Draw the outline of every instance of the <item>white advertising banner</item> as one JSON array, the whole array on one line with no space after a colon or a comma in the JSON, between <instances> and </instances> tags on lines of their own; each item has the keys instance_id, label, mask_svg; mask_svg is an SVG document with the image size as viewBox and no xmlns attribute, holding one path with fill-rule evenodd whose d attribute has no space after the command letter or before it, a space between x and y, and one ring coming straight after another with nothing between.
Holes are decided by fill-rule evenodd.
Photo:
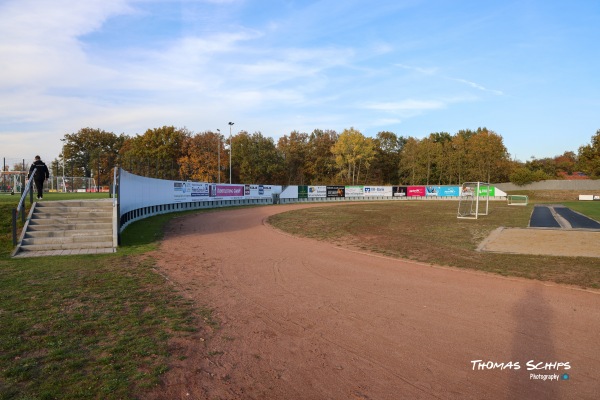
<instances>
[{"instance_id":1,"label":"white advertising banner","mask_svg":"<svg viewBox=\"0 0 600 400\"><path fill-rule=\"evenodd\" d=\"M314 198L327 197L327 187L325 186L308 186L308 197L310 198Z\"/></svg>"},{"instance_id":2,"label":"white advertising banner","mask_svg":"<svg viewBox=\"0 0 600 400\"><path fill-rule=\"evenodd\" d=\"M364 195L364 187L362 186L346 186L345 189L345 197L363 197Z\"/></svg>"},{"instance_id":3,"label":"white advertising banner","mask_svg":"<svg viewBox=\"0 0 600 400\"><path fill-rule=\"evenodd\" d=\"M364 196L385 196L392 197L393 195L393 188L390 186L364 186Z\"/></svg>"},{"instance_id":4,"label":"white advertising banner","mask_svg":"<svg viewBox=\"0 0 600 400\"><path fill-rule=\"evenodd\" d=\"M257 198L272 197L273 194L278 194L277 190L280 186L266 185L245 185L245 191L244 196L247 198Z\"/></svg>"}]
</instances>

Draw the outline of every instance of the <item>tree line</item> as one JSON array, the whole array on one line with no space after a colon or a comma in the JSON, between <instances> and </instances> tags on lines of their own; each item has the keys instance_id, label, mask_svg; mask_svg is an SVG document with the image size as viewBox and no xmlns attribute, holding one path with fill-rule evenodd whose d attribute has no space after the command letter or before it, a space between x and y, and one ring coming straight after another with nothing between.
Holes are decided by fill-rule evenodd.
<instances>
[{"instance_id":1,"label":"tree line","mask_svg":"<svg viewBox=\"0 0 600 400\"><path fill-rule=\"evenodd\" d=\"M554 179L580 172L592 178L600 178L600 129L592 138L591 143L580 147L578 154L569 151L553 158L533 159L523 162L511 159L500 135L486 128L461 130L456 133L435 132L424 138L404 137L388 131L379 132L375 137L367 137L357 129L349 128L341 132L316 129L310 133L294 131L276 140L259 132L251 133L241 131L230 137L211 131L193 132L185 128L163 126L135 136L119 135L99 129L84 128L64 136L62 153L49 165L54 175L94 177L99 185L109 185L112 179L111 170L118 165L135 174L164 179L230 183L242 183L263 183L289 185L361 184L382 185L434 185L457 184L468 181L504 182L509 181L520 184L546 179Z\"/></svg>"}]
</instances>

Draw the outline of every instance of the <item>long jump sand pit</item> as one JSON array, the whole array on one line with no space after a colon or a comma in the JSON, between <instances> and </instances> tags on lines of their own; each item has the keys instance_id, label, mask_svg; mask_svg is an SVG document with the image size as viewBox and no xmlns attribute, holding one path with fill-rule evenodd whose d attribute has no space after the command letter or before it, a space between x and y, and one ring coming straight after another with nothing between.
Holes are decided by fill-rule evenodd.
<instances>
[{"instance_id":1,"label":"long jump sand pit","mask_svg":"<svg viewBox=\"0 0 600 400\"><path fill-rule=\"evenodd\" d=\"M263 223L272 214L307 206L297 205L219 211L173 219L159 250L154 255L159 269L187 297L200 306L212 307L216 327L201 323L198 332L172 343L173 350L184 354L164 377L164 382L149 399L587 399L596 399L600 390L600 345L600 293L464 270L437 267L351 251L313 240L291 237Z\"/></svg>"},{"instance_id":2,"label":"long jump sand pit","mask_svg":"<svg viewBox=\"0 0 600 400\"><path fill-rule=\"evenodd\" d=\"M480 244L478 250L503 253L526 254L560 256L571 256L600 257L600 231L559 229L506 228L498 228L490 234L490 236Z\"/></svg>"}]
</instances>

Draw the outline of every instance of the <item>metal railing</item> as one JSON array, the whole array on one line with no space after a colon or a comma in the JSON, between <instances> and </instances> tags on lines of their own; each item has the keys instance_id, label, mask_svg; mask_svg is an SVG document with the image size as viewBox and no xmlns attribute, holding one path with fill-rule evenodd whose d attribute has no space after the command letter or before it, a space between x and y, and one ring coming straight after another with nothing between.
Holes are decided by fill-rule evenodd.
<instances>
[{"instance_id":1,"label":"metal railing","mask_svg":"<svg viewBox=\"0 0 600 400\"><path fill-rule=\"evenodd\" d=\"M24 202L26 197L29 192L30 196L30 204L34 203L33 202L33 192L31 188L37 168L34 168L33 172L30 174L30 178L27 182L23 191L19 202L17 207L12 210L12 228L13 246L17 246L17 218L20 211L21 214L21 221L24 225L25 221L25 207Z\"/></svg>"}]
</instances>

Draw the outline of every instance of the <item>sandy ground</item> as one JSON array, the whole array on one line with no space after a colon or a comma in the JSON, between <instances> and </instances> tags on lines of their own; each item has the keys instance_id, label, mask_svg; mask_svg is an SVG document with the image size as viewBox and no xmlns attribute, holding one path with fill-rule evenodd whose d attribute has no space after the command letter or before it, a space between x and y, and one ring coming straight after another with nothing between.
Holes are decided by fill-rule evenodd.
<instances>
[{"instance_id":1,"label":"sandy ground","mask_svg":"<svg viewBox=\"0 0 600 400\"><path fill-rule=\"evenodd\" d=\"M480 245L478 250L483 251L506 253L563 256L575 256L600 257L600 231L584 230L554 229L512 228L498 228L485 240Z\"/></svg>"},{"instance_id":2,"label":"sandy ground","mask_svg":"<svg viewBox=\"0 0 600 400\"><path fill-rule=\"evenodd\" d=\"M294 205L221 211L174 219L156 256L159 267L181 292L200 306L212 307L219 329L203 328L192 337L173 343L173 349L188 356L177 361L165 376L164 383L149 399L595 399L600 391L600 294L534 281L508 278L477 272L432 266L355 252L313 240L290 237L265 224L268 215L307 206ZM566 378L568 373L568 379L542 380L546 377Z\"/></svg>"}]
</instances>

